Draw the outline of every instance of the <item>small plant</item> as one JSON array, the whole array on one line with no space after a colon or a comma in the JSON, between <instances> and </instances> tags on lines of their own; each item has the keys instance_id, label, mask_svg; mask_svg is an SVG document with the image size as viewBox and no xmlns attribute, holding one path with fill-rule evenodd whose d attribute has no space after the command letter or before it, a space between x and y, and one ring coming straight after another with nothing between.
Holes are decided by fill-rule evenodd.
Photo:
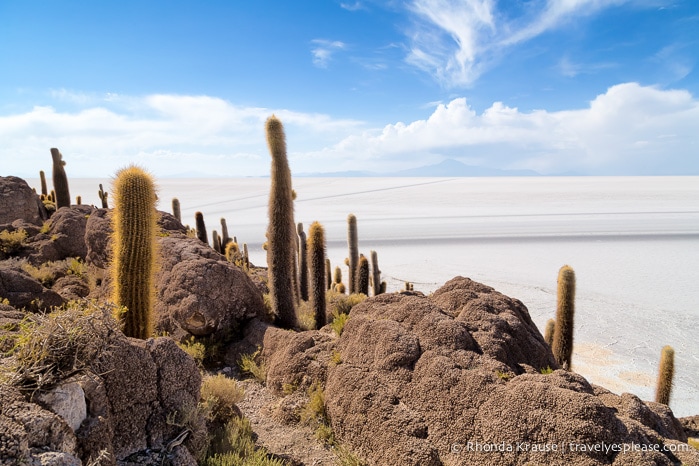
<instances>
[{"instance_id":1,"label":"small plant","mask_svg":"<svg viewBox=\"0 0 699 466\"><path fill-rule=\"evenodd\" d=\"M23 247L27 237L27 232L23 229L19 229L12 232L6 230L0 231L0 259L4 255L9 256L15 254Z\"/></svg>"},{"instance_id":2,"label":"small plant","mask_svg":"<svg viewBox=\"0 0 699 466\"><path fill-rule=\"evenodd\" d=\"M204 376L202 381L201 392L202 403L207 407L206 411L210 414L210 419L222 422L226 422L237 413L236 404L243 400L245 392L243 388L238 386L235 380L228 378L222 374Z\"/></svg>"},{"instance_id":3,"label":"small plant","mask_svg":"<svg viewBox=\"0 0 699 466\"><path fill-rule=\"evenodd\" d=\"M203 367L204 360L206 355L206 348L204 344L195 341L194 336L182 343L178 343L178 346L184 351L191 357L193 358L199 367Z\"/></svg>"},{"instance_id":4,"label":"small plant","mask_svg":"<svg viewBox=\"0 0 699 466\"><path fill-rule=\"evenodd\" d=\"M502 372L498 370L496 370L496 374L498 378L502 380L507 381L512 377L512 374L506 372Z\"/></svg>"},{"instance_id":5,"label":"small plant","mask_svg":"<svg viewBox=\"0 0 699 466\"><path fill-rule=\"evenodd\" d=\"M343 333L344 327L346 323L349 318L349 314L342 313L341 314L335 315L335 317L331 323L331 328L334 330L338 337Z\"/></svg>"},{"instance_id":6,"label":"small plant","mask_svg":"<svg viewBox=\"0 0 699 466\"><path fill-rule=\"evenodd\" d=\"M353 454L345 447L341 445L336 445L333 451L337 457L336 466L365 466L365 463L363 462Z\"/></svg>"},{"instance_id":7,"label":"small plant","mask_svg":"<svg viewBox=\"0 0 699 466\"><path fill-rule=\"evenodd\" d=\"M298 388L298 384L296 383L285 383L283 384L282 385L282 391L284 395L289 395L295 393Z\"/></svg>"},{"instance_id":8,"label":"small plant","mask_svg":"<svg viewBox=\"0 0 699 466\"><path fill-rule=\"evenodd\" d=\"M344 293L335 291L328 291L326 294L326 298L327 306L333 315L345 314L349 313L354 306L364 301L368 297L363 294L355 294L345 295Z\"/></svg>"},{"instance_id":9,"label":"small plant","mask_svg":"<svg viewBox=\"0 0 699 466\"><path fill-rule=\"evenodd\" d=\"M331 364L336 366L342 363L342 357L340 352L336 350L333 350L330 361Z\"/></svg>"},{"instance_id":10,"label":"small plant","mask_svg":"<svg viewBox=\"0 0 699 466\"><path fill-rule=\"evenodd\" d=\"M254 435L248 419L235 417L226 424L220 444L211 453L202 463L205 466L285 466L284 462L278 459L269 458L267 452L263 449L255 447Z\"/></svg>"},{"instance_id":11,"label":"small plant","mask_svg":"<svg viewBox=\"0 0 699 466\"><path fill-rule=\"evenodd\" d=\"M689 438L687 443L694 448L698 450L699 450L699 439L691 437Z\"/></svg>"},{"instance_id":12,"label":"small plant","mask_svg":"<svg viewBox=\"0 0 699 466\"><path fill-rule=\"evenodd\" d=\"M258 348L258 350L251 354L241 356L238 362L239 367L242 373L249 375L260 383L265 384L266 380L266 367L264 362L258 364L256 360L262 351Z\"/></svg>"},{"instance_id":13,"label":"small plant","mask_svg":"<svg viewBox=\"0 0 699 466\"><path fill-rule=\"evenodd\" d=\"M301 301L298 306L297 311L297 316L300 330L311 330L316 328L316 322L313 308L312 307L310 301Z\"/></svg>"},{"instance_id":14,"label":"small plant","mask_svg":"<svg viewBox=\"0 0 699 466\"><path fill-rule=\"evenodd\" d=\"M335 438L330 425L325 406L325 402L324 393L321 385L318 382L310 387L308 391L309 401L300 411L300 422L315 428L316 437L329 445L335 444Z\"/></svg>"},{"instance_id":15,"label":"small plant","mask_svg":"<svg viewBox=\"0 0 699 466\"><path fill-rule=\"evenodd\" d=\"M540 373L544 375L550 374L553 373L553 369L549 366L548 366L545 368L540 369Z\"/></svg>"},{"instance_id":16,"label":"small plant","mask_svg":"<svg viewBox=\"0 0 699 466\"><path fill-rule=\"evenodd\" d=\"M87 266L83 263L81 259L77 258L68 259L67 269L66 273L70 275L74 275L82 278L87 275Z\"/></svg>"}]
</instances>

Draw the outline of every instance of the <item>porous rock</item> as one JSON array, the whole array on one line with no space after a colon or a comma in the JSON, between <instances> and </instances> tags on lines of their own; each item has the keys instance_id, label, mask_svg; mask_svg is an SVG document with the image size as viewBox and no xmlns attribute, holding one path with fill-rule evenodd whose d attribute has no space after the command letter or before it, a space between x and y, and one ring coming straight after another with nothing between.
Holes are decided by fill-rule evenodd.
<instances>
[{"instance_id":1,"label":"porous rock","mask_svg":"<svg viewBox=\"0 0 699 466\"><path fill-rule=\"evenodd\" d=\"M8 300L10 305L18 309L25 308L29 310L40 310L49 311L52 307L61 305L66 302L59 294L52 290L45 288L40 282L33 278L17 264L4 264L0 269L0 298L4 298Z\"/></svg>"},{"instance_id":2,"label":"porous rock","mask_svg":"<svg viewBox=\"0 0 699 466\"><path fill-rule=\"evenodd\" d=\"M676 460L699 465L699 455L696 451L635 453L626 455L612 451L570 451L569 445L661 445L678 444L685 439L671 411L628 395L618 396L591 386L581 375L557 369L550 350L532 322L524 305L497 292L491 288L458 276L429 297L412 294L388 294L369 299L354 307L335 348L340 354L342 364L328 365L325 392L326 406L333 430L339 439L370 464L435 465L452 464L507 465L543 464L570 465L637 464L641 465L672 464ZM551 368L551 373L539 372Z\"/></svg>"},{"instance_id":3,"label":"porous rock","mask_svg":"<svg viewBox=\"0 0 699 466\"><path fill-rule=\"evenodd\" d=\"M70 257L85 259L87 252L87 246L85 240L86 226L89 218L95 209L87 205L75 205L70 207L63 207L53 214L47 222L49 226L47 233L43 233L34 237L30 245L36 252L30 256L30 260L35 263L60 260Z\"/></svg>"},{"instance_id":4,"label":"porous rock","mask_svg":"<svg viewBox=\"0 0 699 466\"><path fill-rule=\"evenodd\" d=\"M19 219L32 224L41 225L46 216L41 204L40 198L29 186L26 181L20 178L12 176L4 177L0 176L0 225L5 224L9 224Z\"/></svg>"}]
</instances>

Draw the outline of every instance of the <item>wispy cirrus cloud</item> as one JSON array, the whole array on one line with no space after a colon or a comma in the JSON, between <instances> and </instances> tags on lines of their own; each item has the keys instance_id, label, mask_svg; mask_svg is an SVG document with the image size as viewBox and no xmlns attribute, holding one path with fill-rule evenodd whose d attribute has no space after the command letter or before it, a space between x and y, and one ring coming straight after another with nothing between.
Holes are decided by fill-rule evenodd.
<instances>
[{"instance_id":1,"label":"wispy cirrus cloud","mask_svg":"<svg viewBox=\"0 0 699 466\"><path fill-rule=\"evenodd\" d=\"M519 10L503 10L495 0L413 0L408 7L413 19L413 26L408 32L410 46L407 62L429 73L446 87L462 87L471 85L509 49L516 45L532 39L548 31L560 28L574 20L596 14L605 9L630 2L630 0L534 0Z\"/></svg>"},{"instance_id":2,"label":"wispy cirrus cloud","mask_svg":"<svg viewBox=\"0 0 699 466\"><path fill-rule=\"evenodd\" d=\"M334 53L338 51L346 48L346 44L340 41L333 41L322 39L315 39L311 41L313 46L311 50L313 57L313 64L318 67L326 69Z\"/></svg>"}]
</instances>

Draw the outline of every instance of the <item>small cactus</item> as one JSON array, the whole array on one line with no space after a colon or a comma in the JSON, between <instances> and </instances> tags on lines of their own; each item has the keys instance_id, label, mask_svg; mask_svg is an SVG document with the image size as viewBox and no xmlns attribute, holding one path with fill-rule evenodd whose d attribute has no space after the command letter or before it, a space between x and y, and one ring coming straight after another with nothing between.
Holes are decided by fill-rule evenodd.
<instances>
[{"instance_id":1,"label":"small cactus","mask_svg":"<svg viewBox=\"0 0 699 466\"><path fill-rule=\"evenodd\" d=\"M47 184L45 174L46 173L42 170L40 173L41 193L44 197L48 195Z\"/></svg>"},{"instance_id":2,"label":"small cactus","mask_svg":"<svg viewBox=\"0 0 699 466\"><path fill-rule=\"evenodd\" d=\"M371 287L373 288L374 296L376 296L382 293L381 288L381 272L378 265L378 259L377 252L372 250L370 253L371 261L371 268L372 272L371 281Z\"/></svg>"},{"instance_id":3,"label":"small cactus","mask_svg":"<svg viewBox=\"0 0 699 466\"><path fill-rule=\"evenodd\" d=\"M357 220L355 214L349 214L347 219L348 225L348 239L349 259L348 257L349 274L348 281L350 294L358 292L356 283L357 279L357 273L359 257L358 246Z\"/></svg>"},{"instance_id":4,"label":"small cactus","mask_svg":"<svg viewBox=\"0 0 699 466\"><path fill-rule=\"evenodd\" d=\"M108 207L108 193L103 190L103 185L99 183L99 187L98 196L101 201L102 208L107 209Z\"/></svg>"},{"instance_id":5,"label":"small cactus","mask_svg":"<svg viewBox=\"0 0 699 466\"><path fill-rule=\"evenodd\" d=\"M342 271L340 267L336 266L334 270L333 281L335 285L342 283Z\"/></svg>"},{"instance_id":6,"label":"small cactus","mask_svg":"<svg viewBox=\"0 0 699 466\"><path fill-rule=\"evenodd\" d=\"M180 202L178 198L173 198L172 201L172 205L173 215L181 224L181 209Z\"/></svg>"},{"instance_id":7,"label":"small cactus","mask_svg":"<svg viewBox=\"0 0 699 466\"><path fill-rule=\"evenodd\" d=\"M320 223L315 222L310 225L307 252L308 250L308 266L310 270L310 287L311 291L310 296L311 306L314 312L316 329L319 329L326 324L326 306L325 291L326 273L325 250L325 237L324 230Z\"/></svg>"},{"instance_id":8,"label":"small cactus","mask_svg":"<svg viewBox=\"0 0 699 466\"><path fill-rule=\"evenodd\" d=\"M52 171L54 189L56 193L56 197L55 201L57 210L62 207L69 207L71 201L67 177L64 167L66 163L62 160L62 155L57 148L51 148L50 150L53 161L53 173Z\"/></svg>"},{"instance_id":9,"label":"small cactus","mask_svg":"<svg viewBox=\"0 0 699 466\"><path fill-rule=\"evenodd\" d=\"M554 357L559 365L566 370L571 370L572 364L575 293L575 272L570 266L565 265L559 270L557 292L557 308L553 338L553 342L551 346Z\"/></svg>"},{"instance_id":10,"label":"small cactus","mask_svg":"<svg viewBox=\"0 0 699 466\"><path fill-rule=\"evenodd\" d=\"M221 248L221 242L219 238L218 232L214 229L212 232L212 247L216 252L223 253L222 249Z\"/></svg>"},{"instance_id":11,"label":"small cactus","mask_svg":"<svg viewBox=\"0 0 699 466\"><path fill-rule=\"evenodd\" d=\"M549 319L546 323L544 338L545 342L551 347L553 341L553 337L555 326L555 320L553 319Z\"/></svg>"},{"instance_id":12,"label":"small cactus","mask_svg":"<svg viewBox=\"0 0 699 466\"><path fill-rule=\"evenodd\" d=\"M369 263L367 259L364 255L360 255L358 263L356 288L356 292L363 294L368 296L369 292Z\"/></svg>"},{"instance_id":13,"label":"small cactus","mask_svg":"<svg viewBox=\"0 0 699 466\"><path fill-rule=\"evenodd\" d=\"M113 258L112 272L114 277L114 301L128 310L119 316L123 323L124 334L133 338L148 339L153 332L152 299L154 294L153 275L155 264L156 233L157 229L155 204L157 199L152 178L141 169L134 165L118 171L113 187L115 204L112 220L114 225Z\"/></svg>"},{"instance_id":14,"label":"small cactus","mask_svg":"<svg viewBox=\"0 0 699 466\"><path fill-rule=\"evenodd\" d=\"M307 302L309 298L309 267L307 255L307 240L305 232L304 232L302 223L298 223L297 227L297 231L299 238L299 277L300 299Z\"/></svg>"},{"instance_id":15,"label":"small cactus","mask_svg":"<svg viewBox=\"0 0 699 466\"><path fill-rule=\"evenodd\" d=\"M662 348L656 390L655 401L669 406L674 374L674 349L670 346L666 346Z\"/></svg>"},{"instance_id":16,"label":"small cactus","mask_svg":"<svg viewBox=\"0 0 699 466\"><path fill-rule=\"evenodd\" d=\"M329 290L332 288L332 272L331 263L329 258L326 258L325 262L326 272L326 289Z\"/></svg>"},{"instance_id":17,"label":"small cactus","mask_svg":"<svg viewBox=\"0 0 699 466\"><path fill-rule=\"evenodd\" d=\"M222 217L220 220L221 226L221 246L223 250L232 239L230 238L228 229L226 219Z\"/></svg>"},{"instance_id":18,"label":"small cactus","mask_svg":"<svg viewBox=\"0 0 699 466\"><path fill-rule=\"evenodd\" d=\"M82 198L79 194L77 197L76 195L76 205L82 205Z\"/></svg>"},{"instance_id":19,"label":"small cactus","mask_svg":"<svg viewBox=\"0 0 699 466\"><path fill-rule=\"evenodd\" d=\"M250 269L250 265L248 249L247 243L243 243L243 254L244 266L245 270L249 270Z\"/></svg>"},{"instance_id":20,"label":"small cactus","mask_svg":"<svg viewBox=\"0 0 699 466\"><path fill-rule=\"evenodd\" d=\"M209 244L207 231L204 219L202 212L195 212L195 217L196 235L198 239L208 245Z\"/></svg>"}]
</instances>

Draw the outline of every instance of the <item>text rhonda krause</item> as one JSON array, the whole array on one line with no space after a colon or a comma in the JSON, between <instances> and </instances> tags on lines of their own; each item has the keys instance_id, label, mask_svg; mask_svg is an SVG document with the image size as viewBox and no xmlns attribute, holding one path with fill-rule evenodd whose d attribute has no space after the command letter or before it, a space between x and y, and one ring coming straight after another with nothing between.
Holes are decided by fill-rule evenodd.
<instances>
[{"instance_id":1,"label":"text rhonda krause","mask_svg":"<svg viewBox=\"0 0 699 466\"><path fill-rule=\"evenodd\" d=\"M689 451L689 444L656 444L626 443L606 443L606 442L590 444L580 443L541 443L519 442L510 444L504 442L492 443L468 442L464 444L457 443L451 444L451 452L456 454L473 452L482 453L517 452L582 452L601 452L606 454L615 453L644 452L664 452Z\"/></svg>"}]
</instances>

